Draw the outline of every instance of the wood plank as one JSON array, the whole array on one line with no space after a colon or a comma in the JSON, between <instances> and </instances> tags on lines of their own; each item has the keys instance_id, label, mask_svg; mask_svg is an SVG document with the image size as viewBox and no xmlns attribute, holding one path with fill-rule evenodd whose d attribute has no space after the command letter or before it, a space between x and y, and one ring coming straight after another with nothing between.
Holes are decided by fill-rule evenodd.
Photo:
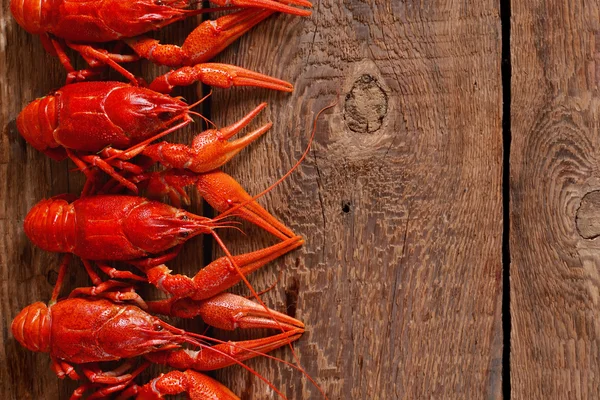
<instances>
[{"instance_id":1,"label":"wood plank","mask_svg":"<svg viewBox=\"0 0 600 400\"><path fill-rule=\"evenodd\" d=\"M600 187L599 152L600 104L598 100L599 5L598 1L566 0L512 2L512 54L513 80L511 174L511 311L512 317L511 376L512 392L515 399L547 398L558 399L577 399L596 398L600 390L600 338L598 301L600 253L596 219L598 212L597 191Z\"/></svg>"},{"instance_id":2,"label":"wood plank","mask_svg":"<svg viewBox=\"0 0 600 400\"><path fill-rule=\"evenodd\" d=\"M332 399L500 398L502 344L501 307L502 278L501 251L502 218L501 191L502 132L501 127L500 28L498 1L464 2L436 1L425 7L421 1L374 2L324 0L317 2L311 19L280 15L269 18L218 59L291 81L296 87L292 96L257 90L216 91L212 99L212 119L220 126L231 123L264 100L270 107L253 126L273 120L274 129L225 167L251 193L258 193L289 169L305 148L315 113L340 95L340 103L319 120L313 151L297 172L260 201L307 241L302 249L252 275L251 281L257 289L267 288L284 271L276 287L262 297L268 306L291 313L306 323L307 332L295 347L301 364ZM291 399L319 399L319 392L300 374L272 360L259 359L247 362ZM244 398L272 398L266 385L237 366L218 372L216 376ZM223 234L231 250L237 254L270 244L273 239L244 225L249 235ZM293 362L289 348L273 353Z\"/></svg>"},{"instance_id":3,"label":"wood plank","mask_svg":"<svg viewBox=\"0 0 600 400\"><path fill-rule=\"evenodd\" d=\"M0 306L1 312L0 329L0 399L69 399L77 384L69 380L59 380L50 368L50 359L47 354L33 353L20 346L9 331L12 320L22 308L36 301L48 302L56 278L60 256L42 251L31 244L23 232L23 221L29 209L41 199L68 192L79 195L85 181L80 173L70 171L75 165L65 161L57 163L29 146L19 134L16 128L15 119L21 109L31 101L63 85L66 75L57 59L46 54L38 38L31 35L18 26L9 12L9 0L2 0L2 9L7 11L0 16L0 125L2 132L0 155L0 178L3 206L0 212ZM173 270L193 275L203 263L203 243L201 238L194 238L173 263ZM172 43L186 36L198 23L199 19L192 19L165 29L158 36L162 41ZM77 286L89 286L90 282L80 263L73 262L71 274L63 291L64 295ZM143 63L132 70L149 80L168 69ZM188 143L200 126L194 126L170 136L170 140ZM179 326L200 332L205 328L200 321L182 321ZM198 98L195 86L175 92L191 100ZM143 375L142 380L155 376L162 369L155 367ZM202 212L202 204L197 200L191 211ZM158 297L156 291L145 289L144 295ZM118 74L111 73L110 79L121 79ZM78 67L84 67L80 59Z\"/></svg>"}]
</instances>

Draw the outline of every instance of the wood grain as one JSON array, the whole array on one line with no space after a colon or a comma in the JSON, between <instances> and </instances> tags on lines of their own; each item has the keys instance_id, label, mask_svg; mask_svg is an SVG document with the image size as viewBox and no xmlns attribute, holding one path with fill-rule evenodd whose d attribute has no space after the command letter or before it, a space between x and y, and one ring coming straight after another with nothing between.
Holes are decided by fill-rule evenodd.
<instances>
[{"instance_id":1,"label":"wood grain","mask_svg":"<svg viewBox=\"0 0 600 400\"><path fill-rule=\"evenodd\" d=\"M331 399L501 398L501 156L500 22L497 2L434 2L425 8L421 2L349 2L319 1L310 20L280 15L269 19L223 54L219 59L292 81L296 91L290 96L252 90L215 92L212 103L213 118L218 125L232 122L263 100L270 104L262 120L275 123L269 134L226 167L251 193L258 193L289 169L305 148L316 111L340 98L338 105L319 120L313 150L297 172L263 199L263 204L307 241L303 248L251 277L251 282L261 290L276 280L278 270L284 270L277 287L262 297L269 306L293 313L307 324L307 332L295 347L302 365ZM262 359L248 362L292 399L318 399L320 393L301 375L278 363ZM267 386L238 368L218 372L217 377L246 398L271 398ZM235 234L226 239L235 254L268 243L256 237L242 241ZM288 348L275 354L293 362Z\"/></svg>"},{"instance_id":2,"label":"wood grain","mask_svg":"<svg viewBox=\"0 0 600 400\"><path fill-rule=\"evenodd\" d=\"M512 391L515 399L528 398L577 399L597 398L600 388L600 370L598 342L600 338L598 301L600 256L600 242L589 228L594 226L594 193L600 186L598 129L600 124L598 78L600 13L598 1L551 1L513 2L512 38L513 82L511 176L511 310L512 314L511 357Z\"/></svg>"},{"instance_id":3,"label":"wood grain","mask_svg":"<svg viewBox=\"0 0 600 400\"><path fill-rule=\"evenodd\" d=\"M288 179L260 201L308 242L303 247L250 277L255 288L264 289L281 277L274 289L262 297L268 305L305 321L308 331L294 347L301 364L331 399L501 398L502 331L501 326L501 233L501 142L500 20L497 1L392 1L316 1L312 18L273 15L217 59L292 81L296 89L292 95L250 89L216 90L211 101L211 119L220 126L232 123L264 100L270 105L252 126L273 120L274 128L225 168L251 193L259 193L290 168L306 148L315 113L339 97L339 103L317 122L316 140L307 161ZM1 399L67 399L74 384L58 381L49 368L49 357L23 350L10 335L9 325L16 312L29 303L49 298L58 257L35 249L25 238L21 225L28 209L41 198L64 192L78 193L83 183L80 175L68 172L72 165L54 163L26 145L15 130L14 118L26 103L63 83L64 75L56 60L44 54L38 39L26 33L9 17L8 0L4 0L0 42L0 85L1 99L3 212L0 293L2 312L0 367ZM300 373L271 360L257 359L247 363L274 383L290 399L319 399L319 392ZM266 385L237 366L215 373L218 378L247 400L274 397ZM275 239L244 224L245 236L229 231L222 236L233 253L241 253L273 243ZM192 273L201 261L201 243L195 242L177 262L180 271ZM179 42L193 23L188 22L161 33L165 41ZM210 330L217 337L258 337L273 332L227 333ZM90 284L80 270L69 282L70 286ZM289 347L273 353L293 363ZM145 66L138 73L157 74L157 69ZM174 140L189 141L189 131ZM201 330L194 321L184 326Z\"/></svg>"}]
</instances>

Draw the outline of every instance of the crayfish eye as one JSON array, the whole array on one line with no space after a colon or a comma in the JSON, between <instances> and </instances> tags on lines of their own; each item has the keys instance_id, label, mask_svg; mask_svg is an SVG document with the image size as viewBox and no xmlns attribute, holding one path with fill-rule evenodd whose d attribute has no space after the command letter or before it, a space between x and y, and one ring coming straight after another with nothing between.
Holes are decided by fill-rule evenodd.
<instances>
[{"instance_id":1,"label":"crayfish eye","mask_svg":"<svg viewBox=\"0 0 600 400\"><path fill-rule=\"evenodd\" d=\"M181 235L183 238L187 238L189 236L189 232L185 231L181 233Z\"/></svg>"},{"instance_id":2,"label":"crayfish eye","mask_svg":"<svg viewBox=\"0 0 600 400\"><path fill-rule=\"evenodd\" d=\"M162 331L164 329L162 325L156 325L155 330L158 331Z\"/></svg>"},{"instance_id":3,"label":"crayfish eye","mask_svg":"<svg viewBox=\"0 0 600 400\"><path fill-rule=\"evenodd\" d=\"M188 219L187 215L182 215L180 219L184 221L188 220L189 218Z\"/></svg>"}]
</instances>

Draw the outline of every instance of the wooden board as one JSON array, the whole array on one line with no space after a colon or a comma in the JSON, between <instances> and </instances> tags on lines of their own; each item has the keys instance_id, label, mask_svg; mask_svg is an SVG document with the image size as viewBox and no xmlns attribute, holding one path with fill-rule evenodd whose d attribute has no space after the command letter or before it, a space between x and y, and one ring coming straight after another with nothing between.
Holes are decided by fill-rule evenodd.
<instances>
[{"instance_id":1,"label":"wooden board","mask_svg":"<svg viewBox=\"0 0 600 400\"><path fill-rule=\"evenodd\" d=\"M512 393L515 399L543 398L570 399L596 398L600 390L600 370L598 341L600 337L598 300L600 259L597 216L599 212L597 192L600 188L600 143L598 132L600 124L598 78L600 14L598 1L545 1L513 2L512 37L513 96L512 101L511 200L511 311L512 315L511 356Z\"/></svg>"},{"instance_id":2,"label":"wooden board","mask_svg":"<svg viewBox=\"0 0 600 400\"><path fill-rule=\"evenodd\" d=\"M307 325L307 332L295 347L301 364L331 399L501 398L502 329L501 324L501 209L501 142L500 20L497 1L475 2L458 7L456 3L439 1L425 8L421 2L349 2L320 1L310 20L281 15L271 18L224 53L219 59L292 81L296 90L291 96L259 91L216 91L212 99L212 115L218 126L232 122L263 100L270 104L261 121L274 121L273 130L225 168L252 193L258 193L289 169L305 149L316 112L339 98L339 104L319 119L314 147L298 171L261 201L292 229L306 238L306 245L285 259L252 276L251 281L258 289L268 287L283 269L277 288L262 296L267 304L281 311L293 312ZM249 365L268 378L291 399L318 399L320 393L299 373L270 360L249 361ZM270 398L268 387L239 368L217 372L217 377L246 398ZM266 244L262 239L232 236L228 242L235 253ZM293 362L288 348L274 354Z\"/></svg>"},{"instance_id":3,"label":"wooden board","mask_svg":"<svg viewBox=\"0 0 600 400\"><path fill-rule=\"evenodd\" d=\"M264 100L270 105L252 126L272 120L275 128L225 168L251 193L258 193L287 171L298 159L307 144L315 112L339 98L339 103L319 120L313 150L296 173L260 201L307 241L303 248L255 273L250 280L257 289L265 289L281 276L274 289L262 296L267 305L305 321L307 332L294 347L301 364L330 398L500 398L502 353L501 303L502 285L501 245L502 225L501 182L502 139L501 130L500 25L497 1L453 3L440 0L425 6L420 2L338 2L326 0L316 3L312 18L275 15L230 48L218 59L292 81L296 89L292 96L260 90L216 90L211 100L211 118L219 127L233 122ZM24 32L6 12L2 17L0 71L3 199L0 298L2 313L0 336L0 397L8 399L67 399L75 384L58 380L49 369L49 357L23 350L10 335L10 323L20 308L36 300L48 300L59 258L34 248L23 234L22 223L29 208L41 198L65 192L77 193L84 182L79 174L69 172L72 164L57 164L30 148L17 133L13 118L26 103L61 85L65 76L56 59L45 55L39 40ZM247 362L291 399L319 398L319 393L301 373L273 361L258 359ZM245 399L273 397L269 387L237 366L216 373L217 377ZM233 253L241 253L273 243L273 238L244 224L247 237L229 231L222 235ZM193 273L202 257L200 241L177 260L179 271ZM194 23L187 22L161 34L165 41L179 42ZM80 270L68 283L72 286L90 284ZM272 353L293 362L288 347ZM246 332L233 335L211 330L218 337L248 337ZM178 135L174 140L189 141L190 132ZM155 74L155 68L143 67L138 73ZM200 330L196 322L184 326ZM252 338L270 332L252 332ZM184 96L197 98L192 89Z\"/></svg>"}]
</instances>

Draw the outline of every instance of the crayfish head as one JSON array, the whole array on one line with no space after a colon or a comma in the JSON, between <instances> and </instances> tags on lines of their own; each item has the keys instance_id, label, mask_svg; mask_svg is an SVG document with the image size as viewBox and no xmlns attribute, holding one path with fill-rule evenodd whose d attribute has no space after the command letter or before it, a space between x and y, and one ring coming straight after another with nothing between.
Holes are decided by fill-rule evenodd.
<instances>
[{"instance_id":1,"label":"crayfish head","mask_svg":"<svg viewBox=\"0 0 600 400\"><path fill-rule=\"evenodd\" d=\"M50 348L50 315L48 306L41 302L36 302L24 308L15 318L12 323L11 328L13 335L23 346L32 351L43 352L49 352Z\"/></svg>"},{"instance_id":2,"label":"crayfish head","mask_svg":"<svg viewBox=\"0 0 600 400\"><path fill-rule=\"evenodd\" d=\"M188 115L189 106L179 99L144 88L129 86L125 86L111 92L105 100L105 109L109 119L123 130L131 135L132 143L135 144L155 135L177 122L185 120L193 120Z\"/></svg>"},{"instance_id":3,"label":"crayfish head","mask_svg":"<svg viewBox=\"0 0 600 400\"><path fill-rule=\"evenodd\" d=\"M108 320L95 332L96 342L103 348L105 352L123 358L129 358L155 351L178 348L184 341L184 332L149 314L134 306L119 306L118 316Z\"/></svg>"},{"instance_id":4,"label":"crayfish head","mask_svg":"<svg viewBox=\"0 0 600 400\"><path fill-rule=\"evenodd\" d=\"M149 253L159 253L172 248L200 234L211 232L212 227L211 220L156 201L148 201L143 205L136 208L129 214L125 230L127 237L131 243Z\"/></svg>"}]
</instances>

